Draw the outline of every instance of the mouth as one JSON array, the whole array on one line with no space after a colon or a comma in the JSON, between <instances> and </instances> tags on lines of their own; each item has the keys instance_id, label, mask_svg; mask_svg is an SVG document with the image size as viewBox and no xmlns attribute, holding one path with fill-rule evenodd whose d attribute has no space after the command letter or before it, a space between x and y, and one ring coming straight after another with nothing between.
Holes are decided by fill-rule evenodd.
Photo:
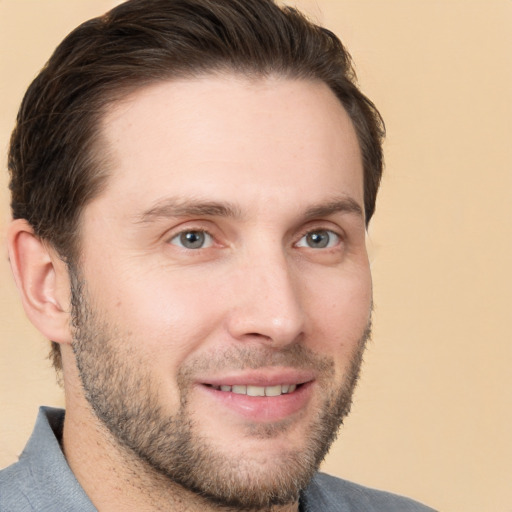
<instances>
[{"instance_id":1,"label":"mouth","mask_svg":"<svg viewBox=\"0 0 512 512\"><path fill-rule=\"evenodd\" d=\"M268 386L244 385L236 384L238 385L211 385L207 384L205 385L215 390L224 392L253 397L277 397L295 392L297 388L304 384L280 384Z\"/></svg>"},{"instance_id":2,"label":"mouth","mask_svg":"<svg viewBox=\"0 0 512 512\"><path fill-rule=\"evenodd\" d=\"M237 416L256 423L263 422L267 423L284 420L298 414L306 409L314 391L314 380L307 377L301 379L295 378L283 379L280 384L278 379L261 379L253 378L249 383L239 376L231 381L224 377L223 382L204 382L199 386L209 403L213 403L214 411L221 413L221 417L225 418L224 411L229 411ZM273 380L273 382L261 382L265 380Z\"/></svg>"}]
</instances>

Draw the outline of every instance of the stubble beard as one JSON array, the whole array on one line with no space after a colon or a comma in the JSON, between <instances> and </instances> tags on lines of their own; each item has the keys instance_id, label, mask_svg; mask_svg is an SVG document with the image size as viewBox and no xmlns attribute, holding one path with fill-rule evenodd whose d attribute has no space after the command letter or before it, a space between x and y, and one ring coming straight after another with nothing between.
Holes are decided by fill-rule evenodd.
<instances>
[{"instance_id":1,"label":"stubble beard","mask_svg":"<svg viewBox=\"0 0 512 512\"><path fill-rule=\"evenodd\" d=\"M73 350L85 396L95 414L122 450L174 484L194 493L217 507L232 510L258 511L296 502L318 468L336 437L338 430L351 407L353 392L356 386L366 342L370 336L370 322L358 342L341 386L333 390L334 361L327 357L318 355L300 344L293 344L280 351L242 347L188 362L179 371L177 381L181 405L173 416L164 412L159 402L159 391L155 386L148 368L126 349L126 339L111 325L104 321L89 303L83 284L75 273L71 271L72 293L72 326L74 334ZM188 407L190 385L193 379L209 369L224 370L265 367L279 365L315 370L324 394L323 403L309 425L302 448L279 453L263 467L242 453L236 458L223 452L202 436L196 422ZM285 420L277 423L254 425L247 429L246 436L267 439L285 435L290 423Z\"/></svg>"}]
</instances>

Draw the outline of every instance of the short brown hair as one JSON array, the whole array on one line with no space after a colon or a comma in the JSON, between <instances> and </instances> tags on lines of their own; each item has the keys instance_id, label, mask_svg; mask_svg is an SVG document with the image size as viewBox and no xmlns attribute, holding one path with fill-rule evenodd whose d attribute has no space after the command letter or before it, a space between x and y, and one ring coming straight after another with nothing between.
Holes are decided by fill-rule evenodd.
<instances>
[{"instance_id":1,"label":"short brown hair","mask_svg":"<svg viewBox=\"0 0 512 512\"><path fill-rule=\"evenodd\" d=\"M322 81L328 85L344 106L354 125L361 149L364 171L364 204L367 223L372 217L383 167L382 146L384 127L380 114L370 100L358 90L350 56L340 41L332 32L309 21L294 8L277 6L273 0L128 0L103 16L86 21L67 36L29 87L21 105L11 140L8 163L10 173L11 205L13 217L27 219L37 236L51 243L66 262L76 262L79 254L79 219L85 205L99 193L107 177L98 145L98 126L108 106L135 89L159 81L229 71L257 77L274 74L292 78ZM53 342L53 362L60 369L60 352Z\"/></svg>"}]
</instances>

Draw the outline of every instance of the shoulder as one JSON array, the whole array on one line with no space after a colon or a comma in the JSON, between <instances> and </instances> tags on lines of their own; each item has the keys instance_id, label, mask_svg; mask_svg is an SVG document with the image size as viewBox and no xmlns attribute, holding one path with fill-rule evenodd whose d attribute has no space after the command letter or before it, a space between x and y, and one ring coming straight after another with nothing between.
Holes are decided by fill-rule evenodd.
<instances>
[{"instance_id":1,"label":"shoulder","mask_svg":"<svg viewBox=\"0 0 512 512\"><path fill-rule=\"evenodd\" d=\"M0 512L8 511L25 512L36 510L32 505L28 496L24 489L24 484L30 482L31 478L29 468L22 463L18 462L0 471Z\"/></svg>"},{"instance_id":2,"label":"shoulder","mask_svg":"<svg viewBox=\"0 0 512 512\"><path fill-rule=\"evenodd\" d=\"M34 430L18 462L0 472L0 512L36 512L48 511L85 512L96 511L75 478L65 459L59 444L64 418L64 410L42 407L39 412Z\"/></svg>"},{"instance_id":3,"label":"shoulder","mask_svg":"<svg viewBox=\"0 0 512 512\"><path fill-rule=\"evenodd\" d=\"M18 461L0 472L0 511L19 512L41 510L44 503L43 497L48 494L48 480L53 477L54 469L59 464L54 461L59 461L60 448L53 429L61 425L64 417L64 410L42 407L39 412L34 430Z\"/></svg>"},{"instance_id":4,"label":"shoulder","mask_svg":"<svg viewBox=\"0 0 512 512\"><path fill-rule=\"evenodd\" d=\"M318 473L312 480L305 493L306 511L311 512L321 511L338 512L434 512L434 510L411 499L386 492L369 488L325 474Z\"/></svg>"}]
</instances>

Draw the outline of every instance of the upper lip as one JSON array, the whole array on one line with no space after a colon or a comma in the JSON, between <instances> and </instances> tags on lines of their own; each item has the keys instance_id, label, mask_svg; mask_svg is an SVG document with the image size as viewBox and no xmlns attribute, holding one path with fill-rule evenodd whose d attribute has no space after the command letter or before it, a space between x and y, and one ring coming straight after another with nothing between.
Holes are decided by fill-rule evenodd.
<instances>
[{"instance_id":1,"label":"upper lip","mask_svg":"<svg viewBox=\"0 0 512 512\"><path fill-rule=\"evenodd\" d=\"M218 386L227 385L231 386L236 385L247 385L264 387L280 385L301 384L314 380L315 376L312 371L289 368L265 368L267 369L248 370L223 373L223 376L214 376L200 379L200 383L204 385Z\"/></svg>"}]
</instances>

